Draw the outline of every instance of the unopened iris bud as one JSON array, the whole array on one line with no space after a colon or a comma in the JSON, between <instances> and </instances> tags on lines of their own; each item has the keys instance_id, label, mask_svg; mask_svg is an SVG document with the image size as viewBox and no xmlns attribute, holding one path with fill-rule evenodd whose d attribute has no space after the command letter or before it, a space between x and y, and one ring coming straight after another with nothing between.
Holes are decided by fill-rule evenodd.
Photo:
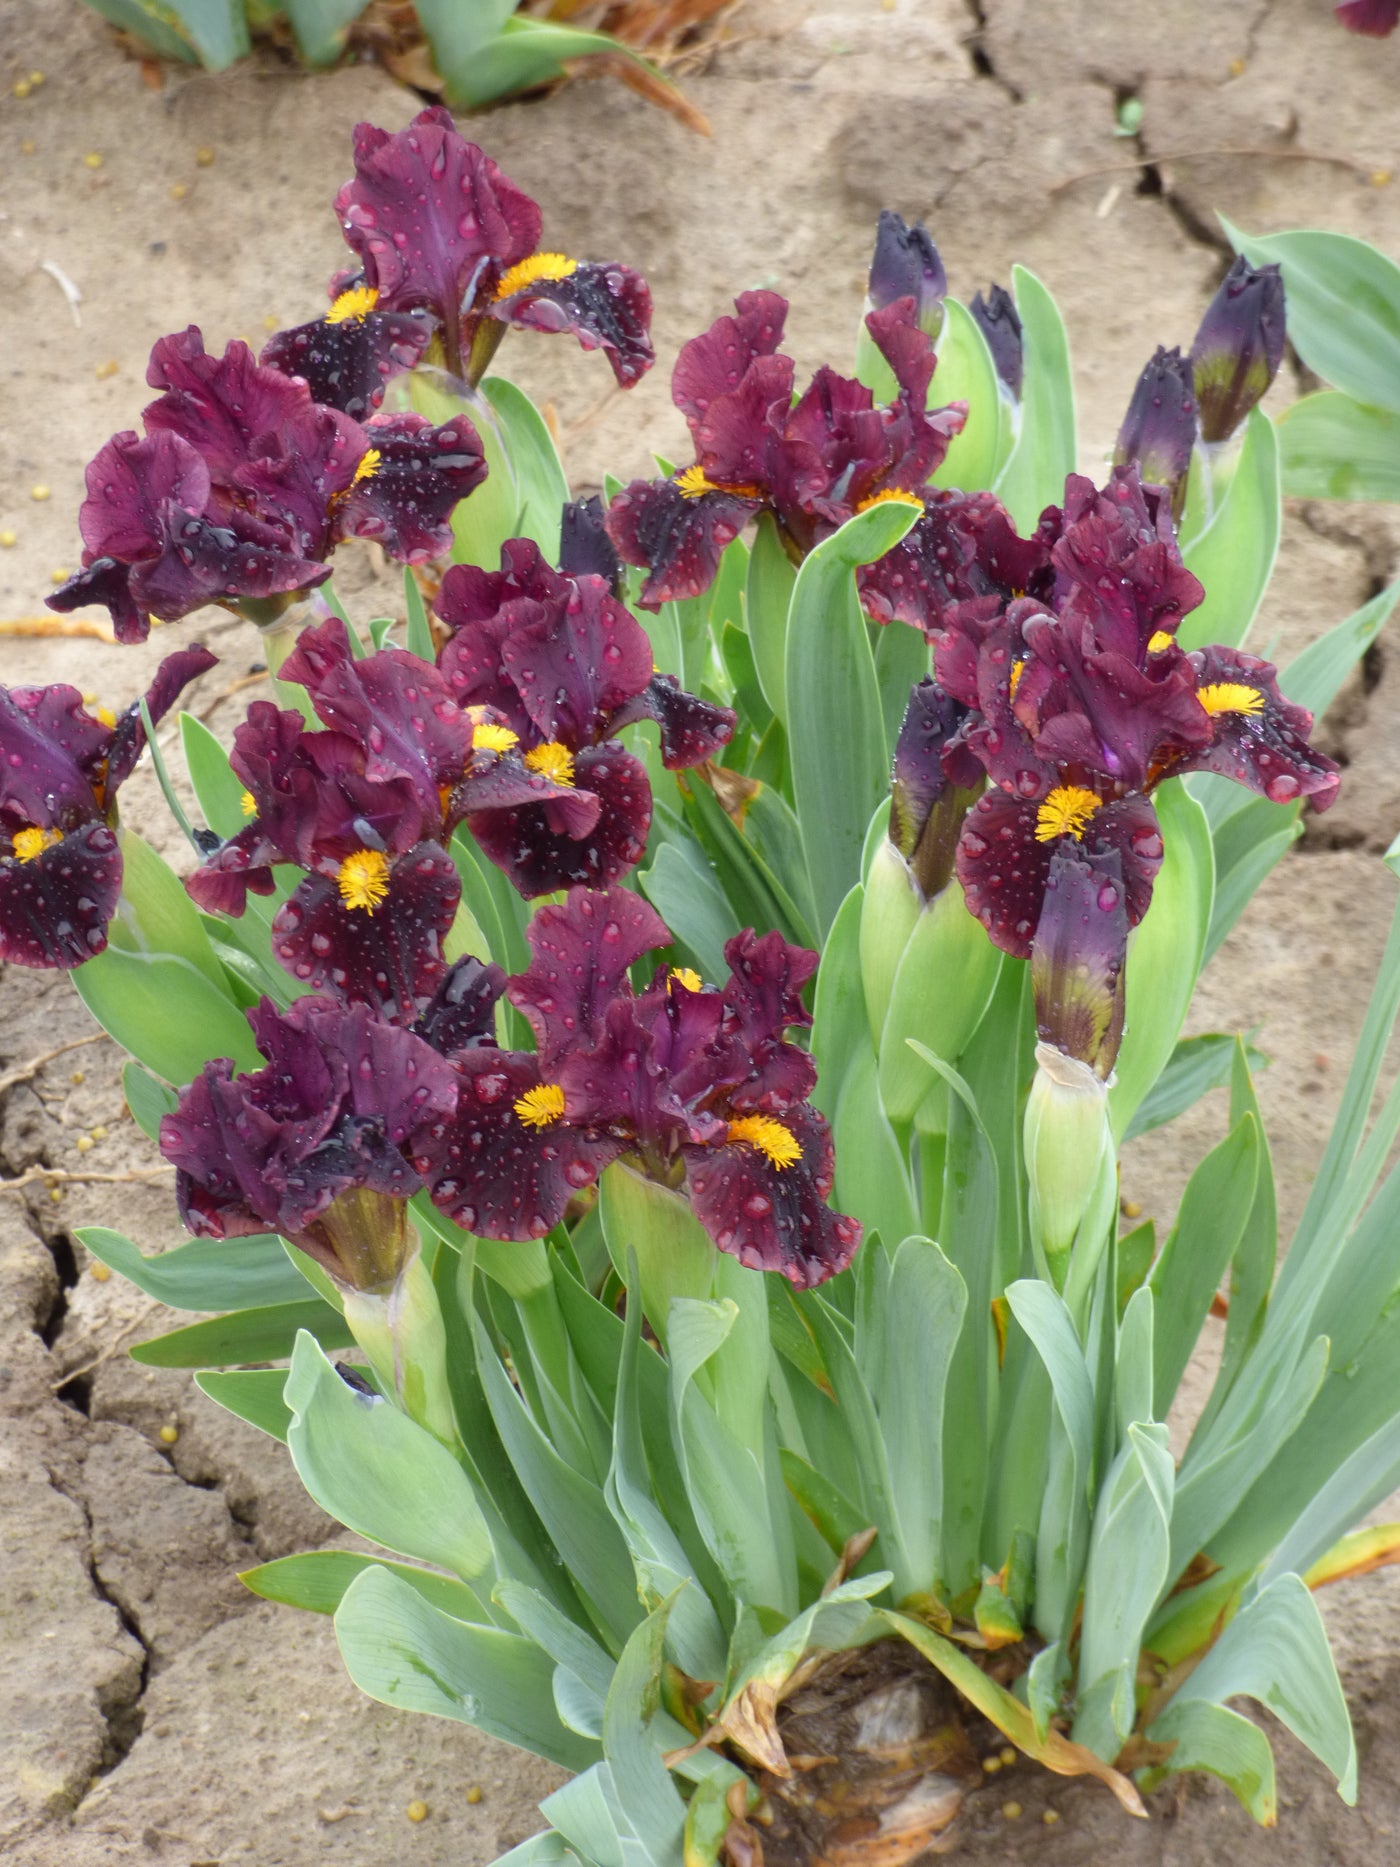
<instances>
[{"instance_id":1,"label":"unopened iris bud","mask_svg":"<svg viewBox=\"0 0 1400 1867\"><path fill-rule=\"evenodd\" d=\"M1037 1068L1027 1105L1023 1134L1025 1163L1029 1183L1032 1223L1056 1286L1063 1288L1071 1247L1095 1190L1104 1158L1111 1145L1106 1084L1090 1066L1043 1042L1036 1047Z\"/></svg>"},{"instance_id":2,"label":"unopened iris bud","mask_svg":"<svg viewBox=\"0 0 1400 1867\"><path fill-rule=\"evenodd\" d=\"M909 226L898 213L886 209L880 214L868 285L868 309L880 310L905 297L914 298L918 325L935 342L944 322L943 302L947 289L946 271L935 244L920 221Z\"/></svg>"},{"instance_id":3,"label":"unopened iris bud","mask_svg":"<svg viewBox=\"0 0 1400 1867\"><path fill-rule=\"evenodd\" d=\"M968 307L987 343L998 378L1015 402L1021 398L1024 360L1021 323L1014 300L1009 292L999 284L993 284L986 299L979 291Z\"/></svg>"},{"instance_id":4,"label":"unopened iris bud","mask_svg":"<svg viewBox=\"0 0 1400 1867\"><path fill-rule=\"evenodd\" d=\"M1280 268L1275 264L1256 269L1241 255L1235 261L1202 320L1190 353L1202 440L1212 443L1228 440L1266 393L1280 367L1285 339L1285 294Z\"/></svg>"},{"instance_id":5,"label":"unopened iris bud","mask_svg":"<svg viewBox=\"0 0 1400 1867\"><path fill-rule=\"evenodd\" d=\"M893 762L889 841L907 861L923 900L930 900L942 890L952 875L958 835L971 797L948 781L942 762L943 749L968 717L968 709L945 693L933 678L925 677L913 687L896 744Z\"/></svg>"},{"instance_id":6,"label":"unopened iris bud","mask_svg":"<svg viewBox=\"0 0 1400 1867\"><path fill-rule=\"evenodd\" d=\"M1176 349L1159 348L1138 379L1114 451L1114 465L1135 464L1144 483L1163 487L1170 494L1173 517L1178 519L1185 499L1186 480L1197 432L1197 409L1191 360Z\"/></svg>"}]
</instances>

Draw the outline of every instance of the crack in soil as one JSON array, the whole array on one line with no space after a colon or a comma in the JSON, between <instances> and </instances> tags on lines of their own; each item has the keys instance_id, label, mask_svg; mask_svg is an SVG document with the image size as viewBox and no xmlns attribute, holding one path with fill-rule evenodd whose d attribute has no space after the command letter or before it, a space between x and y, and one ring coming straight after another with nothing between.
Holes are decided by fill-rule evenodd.
<instances>
[{"instance_id":1,"label":"crack in soil","mask_svg":"<svg viewBox=\"0 0 1400 1867\"><path fill-rule=\"evenodd\" d=\"M986 39L988 24L987 12L982 0L963 0L973 23L973 29L963 40L975 78L993 82L1012 103L1019 104L1024 101L1024 95L1018 87L998 71L988 49Z\"/></svg>"}]
</instances>

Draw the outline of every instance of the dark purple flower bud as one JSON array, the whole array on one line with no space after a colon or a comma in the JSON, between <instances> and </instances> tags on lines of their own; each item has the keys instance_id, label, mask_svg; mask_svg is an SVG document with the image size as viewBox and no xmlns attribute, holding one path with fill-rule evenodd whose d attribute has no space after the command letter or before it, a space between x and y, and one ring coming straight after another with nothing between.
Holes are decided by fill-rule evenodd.
<instances>
[{"instance_id":1,"label":"dark purple flower bud","mask_svg":"<svg viewBox=\"0 0 1400 1867\"><path fill-rule=\"evenodd\" d=\"M603 349L620 386L631 387L656 360L649 333L652 313L651 295L644 277L630 268L614 263L575 262L561 255L537 253L510 268L497 282L488 310L491 317L504 323L545 332L571 331L585 350Z\"/></svg>"},{"instance_id":2,"label":"dark purple flower bud","mask_svg":"<svg viewBox=\"0 0 1400 1867\"><path fill-rule=\"evenodd\" d=\"M1400 0L1344 0L1334 8L1338 19L1349 31L1373 37L1385 37L1394 31L1400 19Z\"/></svg>"},{"instance_id":3,"label":"dark purple flower bud","mask_svg":"<svg viewBox=\"0 0 1400 1867\"><path fill-rule=\"evenodd\" d=\"M1016 402L1020 400L1023 382L1024 359L1021 323L1014 299L1006 289L994 283L985 299L979 290L970 304L970 312L986 340L998 378Z\"/></svg>"},{"instance_id":4,"label":"dark purple flower bud","mask_svg":"<svg viewBox=\"0 0 1400 1867\"><path fill-rule=\"evenodd\" d=\"M1143 483L1164 488L1169 495L1174 518L1179 516L1185 498L1186 478L1197 433L1197 413L1191 360L1175 348L1170 351L1160 346L1138 380L1115 445L1114 466L1136 465Z\"/></svg>"},{"instance_id":5,"label":"dark purple flower bud","mask_svg":"<svg viewBox=\"0 0 1400 1867\"><path fill-rule=\"evenodd\" d=\"M137 705L116 718L88 716L79 693L69 686L0 689L0 960L33 967L72 969L103 950L120 895L123 862L115 830L115 792L130 774L147 740ZM216 664L216 657L200 646L166 658L145 698L153 723L160 721L190 681Z\"/></svg>"},{"instance_id":6,"label":"dark purple flower bud","mask_svg":"<svg viewBox=\"0 0 1400 1867\"><path fill-rule=\"evenodd\" d=\"M602 577L616 595L620 594L622 565L606 528L602 499L596 495L582 500L566 503L562 508L559 570L562 575L576 579L590 575Z\"/></svg>"},{"instance_id":7,"label":"dark purple flower bud","mask_svg":"<svg viewBox=\"0 0 1400 1867\"><path fill-rule=\"evenodd\" d=\"M338 1281L356 1290L384 1291L393 1286L407 1250L405 1202L421 1184L404 1155L421 1129L450 1115L458 1099L454 1067L411 1032L378 1021L364 1006L346 1007L308 996L280 1014L266 997L248 1017L268 1068L237 1077L228 1059L213 1061L181 1095L179 1108L161 1122L161 1149L177 1168L177 1197L186 1227L198 1235L224 1238L278 1231L308 1252Z\"/></svg>"},{"instance_id":8,"label":"dark purple flower bud","mask_svg":"<svg viewBox=\"0 0 1400 1867\"><path fill-rule=\"evenodd\" d=\"M1203 440L1220 443L1234 433L1264 396L1277 373L1283 356L1286 320L1284 287L1280 267L1272 264L1257 270L1241 255L1234 262L1201 322L1190 355Z\"/></svg>"},{"instance_id":9,"label":"dark purple flower bud","mask_svg":"<svg viewBox=\"0 0 1400 1867\"><path fill-rule=\"evenodd\" d=\"M889 840L907 861L925 902L941 891L952 875L956 842L970 799L967 793L950 782L944 767L944 750L969 716L969 709L946 694L932 677L924 677L912 690L896 744L893 762Z\"/></svg>"},{"instance_id":10,"label":"dark purple flower bud","mask_svg":"<svg viewBox=\"0 0 1400 1867\"><path fill-rule=\"evenodd\" d=\"M826 1281L849 1264L861 1240L859 1222L834 1211L827 1205L834 1181L834 1157L829 1130L820 1114L804 1102L786 1109L780 1118L757 1113L729 1121L724 1141L707 1146L683 1145L687 1191L696 1216L719 1248L752 1269L778 1271L799 1289Z\"/></svg>"},{"instance_id":11,"label":"dark purple flower bud","mask_svg":"<svg viewBox=\"0 0 1400 1867\"><path fill-rule=\"evenodd\" d=\"M1111 1075L1122 1037L1124 1005L1124 968L1130 924L1119 849L1088 851L1062 840L1050 858L1042 907L1031 947L1031 971L1039 1040L1088 1065L1104 1081Z\"/></svg>"},{"instance_id":12,"label":"dark purple flower bud","mask_svg":"<svg viewBox=\"0 0 1400 1867\"><path fill-rule=\"evenodd\" d=\"M306 382L313 400L362 421L381 404L389 379L416 366L432 336L432 321L423 313L378 313L376 291L360 284L337 295L326 317L274 334L261 352L260 363Z\"/></svg>"},{"instance_id":13,"label":"dark purple flower bud","mask_svg":"<svg viewBox=\"0 0 1400 1867\"><path fill-rule=\"evenodd\" d=\"M916 322L929 338L936 340L942 327L947 286L946 271L935 244L920 221L909 226L898 213L887 209L879 215L875 247L869 274L868 299L872 308L880 310L906 297L914 299Z\"/></svg>"}]
</instances>

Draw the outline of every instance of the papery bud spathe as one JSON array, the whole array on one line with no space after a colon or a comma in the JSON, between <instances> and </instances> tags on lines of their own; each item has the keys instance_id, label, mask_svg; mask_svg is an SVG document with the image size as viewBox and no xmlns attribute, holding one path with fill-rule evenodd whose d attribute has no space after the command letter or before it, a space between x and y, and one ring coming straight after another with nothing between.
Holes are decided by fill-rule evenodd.
<instances>
[{"instance_id":1,"label":"papery bud spathe","mask_svg":"<svg viewBox=\"0 0 1400 1867\"><path fill-rule=\"evenodd\" d=\"M392 1287L386 1291L347 1290L343 1292L345 1321L383 1386L395 1396L405 1412L447 1445L455 1446L459 1439L448 1380L446 1331L433 1279L419 1252L416 1234L409 1228L410 1247Z\"/></svg>"},{"instance_id":2,"label":"papery bud spathe","mask_svg":"<svg viewBox=\"0 0 1400 1867\"><path fill-rule=\"evenodd\" d=\"M1271 264L1256 270L1242 255L1235 260L1201 322L1190 353L1202 438L1206 443L1220 443L1235 433L1270 387L1280 366L1285 342L1285 296L1280 266Z\"/></svg>"},{"instance_id":3,"label":"papery bud spathe","mask_svg":"<svg viewBox=\"0 0 1400 1867\"><path fill-rule=\"evenodd\" d=\"M1106 1084L1090 1066L1044 1042L1036 1045L1037 1068L1026 1110L1023 1133L1024 1157L1029 1186L1032 1226L1057 1287L1063 1288L1071 1247L1095 1190L1106 1153L1111 1146Z\"/></svg>"}]
</instances>

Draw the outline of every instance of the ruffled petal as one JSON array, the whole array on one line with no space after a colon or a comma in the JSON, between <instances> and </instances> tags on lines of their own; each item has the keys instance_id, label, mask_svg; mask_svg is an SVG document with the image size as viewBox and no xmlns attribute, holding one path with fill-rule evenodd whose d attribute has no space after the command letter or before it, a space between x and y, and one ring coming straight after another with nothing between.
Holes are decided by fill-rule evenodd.
<instances>
[{"instance_id":1,"label":"ruffled petal","mask_svg":"<svg viewBox=\"0 0 1400 1867\"><path fill-rule=\"evenodd\" d=\"M467 955L455 961L441 980L428 1006L413 1030L444 1057L454 1057L465 1051L495 1043L495 1007L506 986L506 975L502 968Z\"/></svg>"},{"instance_id":2,"label":"ruffled petal","mask_svg":"<svg viewBox=\"0 0 1400 1867\"><path fill-rule=\"evenodd\" d=\"M538 1058L528 1054L482 1048L463 1053L456 1061L459 1083L457 1108L450 1118L431 1124L416 1136L411 1157L435 1204L466 1230L488 1238L522 1241L543 1236L562 1218L569 1200L595 1182L602 1169L622 1151L623 1141L569 1121L562 1113L562 1096L526 1098L547 1087Z\"/></svg>"},{"instance_id":3,"label":"ruffled petal","mask_svg":"<svg viewBox=\"0 0 1400 1867\"><path fill-rule=\"evenodd\" d=\"M183 332L161 338L152 350L146 374L149 385L165 392L142 412L148 432L168 431L184 439L201 455L215 485L230 485L235 469L257 454L257 439L279 432L312 405L308 388L277 370L258 365L246 343L231 341L221 358L206 354L200 328L191 325Z\"/></svg>"},{"instance_id":4,"label":"ruffled petal","mask_svg":"<svg viewBox=\"0 0 1400 1867\"><path fill-rule=\"evenodd\" d=\"M490 308L491 315L509 324L546 332L571 331L585 350L603 349L621 387L631 387L656 360L649 333L652 311L651 293L643 276L629 268L612 262L573 264L562 277L541 276L494 300Z\"/></svg>"},{"instance_id":5,"label":"ruffled petal","mask_svg":"<svg viewBox=\"0 0 1400 1867\"><path fill-rule=\"evenodd\" d=\"M451 516L457 504L485 480L487 468L478 433L463 414L436 428L419 414L376 415L363 430L371 448L361 461L361 471L335 513L340 534L373 540L400 562L419 563L445 554L452 546Z\"/></svg>"},{"instance_id":6,"label":"ruffled petal","mask_svg":"<svg viewBox=\"0 0 1400 1867\"><path fill-rule=\"evenodd\" d=\"M674 675L654 673L644 689L610 722L613 733L641 718L658 722L662 763L669 770L689 769L713 757L731 740L738 720L734 710L712 704L681 688Z\"/></svg>"},{"instance_id":7,"label":"ruffled petal","mask_svg":"<svg viewBox=\"0 0 1400 1867\"><path fill-rule=\"evenodd\" d=\"M511 980L506 996L530 1021L542 1059L552 1060L573 1049L586 1049L599 1042L608 1006L624 986L631 966L647 952L669 944L671 936L663 920L637 893L614 886L601 894L574 887L564 903L542 906L533 916L525 933L533 955L529 970Z\"/></svg>"},{"instance_id":8,"label":"ruffled petal","mask_svg":"<svg viewBox=\"0 0 1400 1867\"><path fill-rule=\"evenodd\" d=\"M687 496L673 480L653 481L635 480L614 497L607 514L608 531L623 561L649 571L638 600L643 608L657 610L666 601L687 599L701 594L714 580L721 556L753 514L762 509L763 500L750 494L711 489Z\"/></svg>"},{"instance_id":9,"label":"ruffled petal","mask_svg":"<svg viewBox=\"0 0 1400 1867\"><path fill-rule=\"evenodd\" d=\"M707 331L686 343L679 352L672 376L672 400L693 426L704 417L715 400L736 390L755 359L774 355L781 341L789 303L775 292L749 291L736 298L736 314L720 317Z\"/></svg>"},{"instance_id":10,"label":"ruffled petal","mask_svg":"<svg viewBox=\"0 0 1400 1867\"><path fill-rule=\"evenodd\" d=\"M593 792L600 802L595 828L581 838L571 834L568 820L552 802L516 810L472 811L467 818L468 827L488 857L502 869L520 893L529 897L576 885L601 890L622 877L642 859L651 822L652 796L644 765L618 745L609 743L579 751L574 764L577 792Z\"/></svg>"},{"instance_id":11,"label":"ruffled petal","mask_svg":"<svg viewBox=\"0 0 1400 1867\"><path fill-rule=\"evenodd\" d=\"M1278 691L1275 667L1266 661L1228 648L1212 647L1191 654L1188 659L1196 679L1196 699L1207 711L1212 736L1208 744L1171 761L1171 772L1205 770L1229 777L1279 804L1306 797L1316 810L1325 810L1334 802L1341 782L1337 763L1308 744L1314 718L1308 710L1288 702Z\"/></svg>"},{"instance_id":12,"label":"ruffled petal","mask_svg":"<svg viewBox=\"0 0 1400 1867\"><path fill-rule=\"evenodd\" d=\"M122 859L117 837L104 823L93 823L64 836L26 861L0 853L0 960L30 967L72 969L102 951L107 943L107 930L121 893ZM9 841L0 833L0 851Z\"/></svg>"},{"instance_id":13,"label":"ruffled petal","mask_svg":"<svg viewBox=\"0 0 1400 1867\"><path fill-rule=\"evenodd\" d=\"M778 1271L799 1289L825 1282L848 1265L860 1243L861 1228L857 1220L833 1211L826 1203L834 1181L834 1155L827 1125L817 1111L802 1103L786 1111L780 1127L801 1152L790 1164L779 1166L755 1142L740 1138L713 1147L684 1147L687 1192L695 1215L718 1247L752 1269Z\"/></svg>"},{"instance_id":14,"label":"ruffled petal","mask_svg":"<svg viewBox=\"0 0 1400 1867\"><path fill-rule=\"evenodd\" d=\"M303 986L326 990L342 1003L365 1003L393 1022L411 1025L423 1014L447 968L441 948L460 901L460 880L454 863L438 845L426 841L399 858L388 872L386 892L373 908L347 906L336 882L320 874L308 875L276 914L271 928L274 955Z\"/></svg>"},{"instance_id":15,"label":"ruffled petal","mask_svg":"<svg viewBox=\"0 0 1400 1867\"><path fill-rule=\"evenodd\" d=\"M433 333L429 318L415 313L371 313L338 319L323 318L275 334L264 347L259 361L265 366L305 380L314 401L339 410L360 422L381 404L389 379L416 366Z\"/></svg>"}]
</instances>

